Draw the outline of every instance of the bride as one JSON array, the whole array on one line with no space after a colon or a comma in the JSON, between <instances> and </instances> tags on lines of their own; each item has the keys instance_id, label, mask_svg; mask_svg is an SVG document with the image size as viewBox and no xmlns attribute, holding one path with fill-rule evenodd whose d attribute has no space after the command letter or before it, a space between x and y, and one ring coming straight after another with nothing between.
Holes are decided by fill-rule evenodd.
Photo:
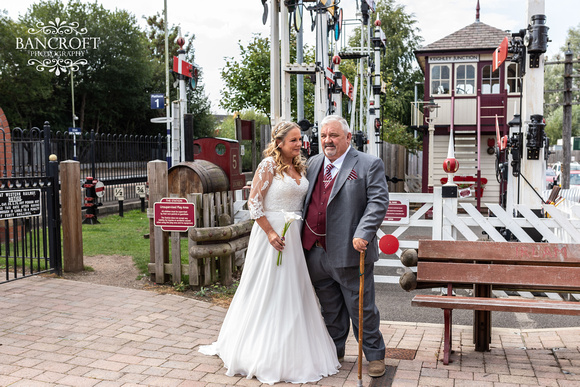
<instances>
[{"instance_id":1,"label":"bride","mask_svg":"<svg viewBox=\"0 0 580 387\"><path fill-rule=\"evenodd\" d=\"M208 355L218 355L223 361L229 377L240 373L248 378L256 377L260 382L271 384L281 381L295 383L315 382L324 377L337 373L340 366L337 357L335 345L326 329L308 273L301 242L301 219L291 222L291 218L299 218L308 186L308 181L305 177L305 164L301 155L301 130L295 123L281 122L272 129L272 139L255 174L248 202L251 217L256 220L252 230L240 283L225 318L217 341L210 345L200 347L199 352ZM286 235L282 232L290 221Z\"/></svg>"}]
</instances>

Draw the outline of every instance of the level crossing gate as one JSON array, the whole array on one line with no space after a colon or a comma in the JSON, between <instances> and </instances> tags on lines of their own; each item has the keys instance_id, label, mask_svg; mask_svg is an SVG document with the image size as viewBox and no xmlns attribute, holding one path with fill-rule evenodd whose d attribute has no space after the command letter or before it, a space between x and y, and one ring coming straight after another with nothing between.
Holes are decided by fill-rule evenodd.
<instances>
[{"instance_id":1,"label":"level crossing gate","mask_svg":"<svg viewBox=\"0 0 580 387\"><path fill-rule=\"evenodd\" d=\"M43 273L55 273L60 276L62 270L58 168L57 160L49 161L50 126L45 122L44 130L33 128L29 130L23 130L16 128L9 133L0 128L0 284Z\"/></svg>"},{"instance_id":2,"label":"level crossing gate","mask_svg":"<svg viewBox=\"0 0 580 387\"><path fill-rule=\"evenodd\" d=\"M402 210L395 212L396 219L386 219L377 233L379 239L387 233L399 238L399 250L393 255L387 256L383 254L374 266L379 267L393 268L398 272L409 269L404 267L399 258L405 249L418 249L419 239L448 240L464 240L475 241L482 238L494 241L507 241L534 242L539 240L551 243L580 243L580 204L577 200L579 196L576 191L563 192L561 196L567 199L557 205L549 204L542 204L542 210L546 216L541 216L525 205L515 205L518 216L506 212L499 204L485 203L489 211L488 217L481 213L473 204L457 198L442 198L442 187L434 187L433 193L389 193L390 206L401 206ZM375 283L399 283L400 275L379 275L375 274ZM562 296L554 293L545 293L549 297L557 299ZM580 295L574 294L569 296L580 301ZM520 294L525 297L532 297L532 294ZM549 196L544 192L545 199ZM495 294L500 297L504 294Z\"/></svg>"}]
</instances>

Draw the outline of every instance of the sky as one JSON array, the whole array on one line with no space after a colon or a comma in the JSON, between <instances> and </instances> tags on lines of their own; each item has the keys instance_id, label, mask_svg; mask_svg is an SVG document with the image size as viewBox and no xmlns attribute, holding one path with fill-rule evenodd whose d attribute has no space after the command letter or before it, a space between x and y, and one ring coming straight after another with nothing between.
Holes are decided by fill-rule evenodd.
<instances>
[{"instance_id":1,"label":"sky","mask_svg":"<svg viewBox=\"0 0 580 387\"><path fill-rule=\"evenodd\" d=\"M196 64L202 67L205 90L212 103L212 112L224 114L224 110L218 106L221 96L221 91L225 86L220 77L220 71L224 66L226 57L239 58L239 43L245 46L252 40L254 34L269 35L269 17L266 25L262 24L263 9L261 0L167 0L168 21L170 25L180 25L183 31L195 35L194 41ZM578 0L480 0L480 22L505 30L517 31L527 26L527 15L528 3L540 4L544 2L550 41L547 56L555 55L565 43L568 29L580 27L580 19L578 11ZM474 22L477 0L395 0L395 3L404 7L407 14L411 14L415 20L425 44L434 42ZM132 13L145 25L143 17L163 12L164 0L94 0L111 10L118 8L127 10ZM3 1L0 8L8 11L8 16L15 19L24 14L36 0L18 0L16 1ZM357 0L341 0L339 5L343 10L344 20L356 18ZM315 33L310 31L310 19L305 12L304 24L305 28L305 42L313 45ZM271 6L271 0L266 3Z\"/></svg>"}]
</instances>

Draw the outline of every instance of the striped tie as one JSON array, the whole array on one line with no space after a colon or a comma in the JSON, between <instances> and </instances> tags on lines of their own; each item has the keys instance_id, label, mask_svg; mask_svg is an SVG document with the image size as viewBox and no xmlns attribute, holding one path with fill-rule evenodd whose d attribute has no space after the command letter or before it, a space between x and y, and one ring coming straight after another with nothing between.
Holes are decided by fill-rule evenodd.
<instances>
[{"instance_id":1,"label":"striped tie","mask_svg":"<svg viewBox=\"0 0 580 387\"><path fill-rule=\"evenodd\" d=\"M329 186L332 180L332 176L331 171L334 166L333 164L330 164L326 166L324 178L323 180L325 189Z\"/></svg>"}]
</instances>

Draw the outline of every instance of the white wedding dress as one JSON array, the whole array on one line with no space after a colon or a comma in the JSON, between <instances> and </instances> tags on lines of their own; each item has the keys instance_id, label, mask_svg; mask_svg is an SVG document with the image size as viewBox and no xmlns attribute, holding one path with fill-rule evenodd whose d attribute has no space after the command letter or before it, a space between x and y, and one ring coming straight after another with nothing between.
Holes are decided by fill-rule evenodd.
<instances>
[{"instance_id":1,"label":"white wedding dress","mask_svg":"<svg viewBox=\"0 0 580 387\"><path fill-rule=\"evenodd\" d=\"M243 375L249 378L256 377L260 382L271 384L278 382L303 383L317 381L324 377L337 373L340 366L333 341L327 332L307 269L301 243L301 220L295 220L290 226L285 236L285 247L283 251L281 264L277 266L278 251L271 246L265 232L255 223L252 230L240 283L225 318L217 341L210 345L200 347L199 352L208 355L219 355L227 369L227 376ZM275 161L271 157L263 160L256 171L248 204L251 216L255 219L265 215L275 231L281 236L285 221L283 211L300 214L308 187L308 180L303 176L299 184L288 175L274 177Z\"/></svg>"}]
</instances>

